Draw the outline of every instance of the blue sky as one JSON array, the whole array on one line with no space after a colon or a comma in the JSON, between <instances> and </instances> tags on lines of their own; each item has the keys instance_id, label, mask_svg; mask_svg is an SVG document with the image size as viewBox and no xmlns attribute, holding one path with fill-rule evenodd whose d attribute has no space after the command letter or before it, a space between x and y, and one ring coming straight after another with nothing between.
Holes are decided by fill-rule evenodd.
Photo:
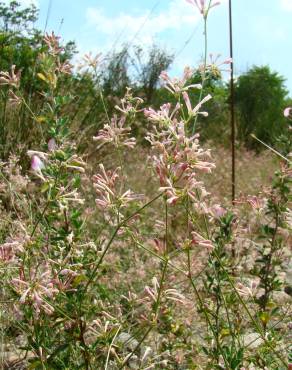
<instances>
[{"instance_id":1,"label":"blue sky","mask_svg":"<svg viewBox=\"0 0 292 370\"><path fill-rule=\"evenodd\" d=\"M53 30L61 35L65 41L72 40L76 41L79 50L84 53L91 51L95 53L109 51L114 45L118 46L127 41L133 41L134 36L137 44L149 45L154 42L177 55L172 68L173 73L179 74L185 65L195 66L201 59L203 52L203 22L199 11L183 0L58 0L18 0L24 3L36 2L40 9L40 18L38 26L44 29L48 14L48 31ZM254 64L259 65L268 64L272 70L276 71L286 78L286 85L292 96L292 70L291 65L292 49L291 45L292 25L292 0L233 0L234 44L234 58L236 75L242 73ZM208 25L208 51L214 54L220 53L223 58L229 56L228 33L228 15L227 0L223 0L221 5L213 8L210 13ZM47 12L51 3L50 12Z\"/></svg>"}]
</instances>

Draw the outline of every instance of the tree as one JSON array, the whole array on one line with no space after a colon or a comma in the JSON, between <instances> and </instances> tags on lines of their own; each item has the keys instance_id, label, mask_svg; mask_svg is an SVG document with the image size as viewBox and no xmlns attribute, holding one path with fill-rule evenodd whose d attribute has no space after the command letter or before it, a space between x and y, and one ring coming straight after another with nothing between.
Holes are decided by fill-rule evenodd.
<instances>
[{"instance_id":1,"label":"tree","mask_svg":"<svg viewBox=\"0 0 292 370\"><path fill-rule=\"evenodd\" d=\"M20 3L16 1L11 1L7 4L0 0L0 71L10 71L12 66L15 65L15 70L21 72L20 88L22 97L28 102L36 108L42 105L43 100L40 92L43 88L42 82L36 77L38 65L39 55L47 49L47 47L43 40L43 35L41 31L35 29L34 25L38 17L38 9L33 5L26 7L22 7ZM23 105L16 109L9 107L8 100L8 92L9 88L2 87L0 94L0 155L9 151L9 145L14 145L13 140L21 140L25 141L34 139L31 129L34 125L32 118ZM75 48L74 43L70 42L63 46L64 48L61 57L61 61L69 59L73 56ZM26 135L29 130L31 135Z\"/></svg>"},{"instance_id":2,"label":"tree","mask_svg":"<svg viewBox=\"0 0 292 370\"><path fill-rule=\"evenodd\" d=\"M120 51L116 51L114 50L108 54L106 58L104 70L101 77L103 81L103 90L105 95L113 94L117 96L122 96L127 86L130 86L131 82L129 74L129 59L128 46L124 45Z\"/></svg>"},{"instance_id":3,"label":"tree","mask_svg":"<svg viewBox=\"0 0 292 370\"><path fill-rule=\"evenodd\" d=\"M287 91L284 85L285 79L276 72L272 72L268 66L254 66L247 72L239 77L236 84L235 93L235 97L238 113L238 139L244 142L248 148L258 149L258 143L249 135L253 133L261 140L268 144L273 144L276 138L285 131L286 124L283 115L283 109L285 106L285 98L287 95Z\"/></svg>"},{"instance_id":4,"label":"tree","mask_svg":"<svg viewBox=\"0 0 292 370\"><path fill-rule=\"evenodd\" d=\"M15 32L24 32L30 33L31 30L34 23L38 17L38 11L36 7L32 4L28 7L22 9L20 3L16 1L11 1L8 5L1 1L0 4L0 21L1 21L0 25L1 31L8 32L13 30Z\"/></svg>"},{"instance_id":5,"label":"tree","mask_svg":"<svg viewBox=\"0 0 292 370\"><path fill-rule=\"evenodd\" d=\"M147 54L142 48L138 46L134 47L134 57L132 63L137 73L136 79L141 89L145 96L144 97L148 105L153 101L155 91L159 82L159 79L161 72L167 70L173 61L174 56L170 54L166 51L160 48L156 45L152 45Z\"/></svg>"}]
</instances>

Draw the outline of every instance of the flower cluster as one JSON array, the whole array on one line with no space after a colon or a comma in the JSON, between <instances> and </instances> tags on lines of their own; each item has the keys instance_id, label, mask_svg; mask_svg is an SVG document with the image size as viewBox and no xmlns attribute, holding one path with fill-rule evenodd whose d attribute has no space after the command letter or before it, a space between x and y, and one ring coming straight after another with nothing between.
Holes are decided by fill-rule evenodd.
<instances>
[{"instance_id":1,"label":"flower cluster","mask_svg":"<svg viewBox=\"0 0 292 370\"><path fill-rule=\"evenodd\" d=\"M139 97L134 97L132 93L131 88L128 87L126 90L126 94L125 95L121 100L121 105L115 105L115 108L122 113L127 116L133 114L131 115L135 115L138 111L139 112L143 111L138 107L143 103L143 99Z\"/></svg>"},{"instance_id":2,"label":"flower cluster","mask_svg":"<svg viewBox=\"0 0 292 370\"><path fill-rule=\"evenodd\" d=\"M12 64L10 73L1 71L0 74L0 86L2 85L6 86L5 85L9 87L8 94L8 99L9 103L13 106L17 106L21 104L22 100L22 98L16 94L13 90L14 89L18 90L20 86L21 76L21 70L16 71L16 66Z\"/></svg>"},{"instance_id":3,"label":"flower cluster","mask_svg":"<svg viewBox=\"0 0 292 370\"><path fill-rule=\"evenodd\" d=\"M11 87L18 88L20 83L21 72L20 70L16 72L15 70L16 66L12 64L10 73L8 72L0 72L0 85L7 85Z\"/></svg>"},{"instance_id":4,"label":"flower cluster","mask_svg":"<svg viewBox=\"0 0 292 370\"><path fill-rule=\"evenodd\" d=\"M104 210L112 210L119 213L120 209L124 208L129 203L133 201L141 199L142 196L134 193L130 190L128 190L125 192L120 192L118 188L119 173L120 169L119 167L113 171L106 171L103 165L99 164L100 172L96 175L93 176L93 185L95 189L98 196L95 201L97 206Z\"/></svg>"},{"instance_id":5,"label":"flower cluster","mask_svg":"<svg viewBox=\"0 0 292 370\"><path fill-rule=\"evenodd\" d=\"M240 204L244 205L246 204L250 206L257 214L263 214L267 211L266 206L267 208L267 198L262 196L249 195L245 197L241 197L240 199L235 200L235 204Z\"/></svg>"},{"instance_id":6,"label":"flower cluster","mask_svg":"<svg viewBox=\"0 0 292 370\"><path fill-rule=\"evenodd\" d=\"M227 58L223 60L220 60L221 54L213 55L212 52L209 56L210 60L205 66L205 64L201 64L198 68L202 75L206 74L211 76L216 79L220 79L222 76L221 72L230 72L230 67L227 67L232 64L232 60L231 58Z\"/></svg>"},{"instance_id":7,"label":"flower cluster","mask_svg":"<svg viewBox=\"0 0 292 370\"><path fill-rule=\"evenodd\" d=\"M212 241L209 240L204 238L204 237L196 232L193 231L191 234L192 236L192 244L195 246L199 246L205 248L209 250L212 250L214 247Z\"/></svg>"},{"instance_id":8,"label":"flower cluster","mask_svg":"<svg viewBox=\"0 0 292 370\"><path fill-rule=\"evenodd\" d=\"M45 177L43 175L43 170L49 167L52 161L56 160L56 156L58 157L57 149L57 145L55 139L51 138L48 142L47 147L48 145L48 153L40 151L30 150L27 151L27 155L31 158L31 169L34 173L38 177L45 181ZM84 167L87 166L85 162L75 154L63 161L62 166L67 169L75 172L84 173L85 171ZM62 154L62 150L59 154Z\"/></svg>"},{"instance_id":9,"label":"flower cluster","mask_svg":"<svg viewBox=\"0 0 292 370\"><path fill-rule=\"evenodd\" d=\"M125 127L126 120L125 116L119 118L115 115L111 120L110 124L105 124L103 129L99 130L98 135L93 137L94 141L100 142L99 149L103 145L107 143L111 143L114 147L119 148L123 146L130 148L133 148L136 144L136 139L132 137L129 137L129 132L132 130L128 127Z\"/></svg>"},{"instance_id":10,"label":"flower cluster","mask_svg":"<svg viewBox=\"0 0 292 370\"><path fill-rule=\"evenodd\" d=\"M11 262L15 257L15 246L17 246L19 244L13 241L9 241L5 243L0 245L0 262L5 262L3 263Z\"/></svg>"},{"instance_id":11,"label":"flower cluster","mask_svg":"<svg viewBox=\"0 0 292 370\"><path fill-rule=\"evenodd\" d=\"M45 265L42 270L38 269L39 270L30 271L30 276L28 276L21 270L18 278L12 278L12 284L14 289L20 296L19 302L22 304L29 302L31 303L37 315L39 314L41 310L42 310L48 314L52 314L54 311L53 305L49 303L48 300L53 299L59 291L54 285L52 277L51 271L48 265Z\"/></svg>"},{"instance_id":12,"label":"flower cluster","mask_svg":"<svg viewBox=\"0 0 292 370\"><path fill-rule=\"evenodd\" d=\"M241 295L248 298L249 297L255 297L258 289L259 283L257 280L250 280L248 283L248 285L245 285L239 282L238 284L237 282L236 288L237 292Z\"/></svg>"},{"instance_id":13,"label":"flower cluster","mask_svg":"<svg viewBox=\"0 0 292 370\"><path fill-rule=\"evenodd\" d=\"M201 0L186 0L187 2L196 7L197 7L201 14L205 17L207 17L209 10L214 7L221 4L220 3L219 1L212 3L212 0L211 1ZM209 4L206 4L207 3Z\"/></svg>"},{"instance_id":14,"label":"flower cluster","mask_svg":"<svg viewBox=\"0 0 292 370\"><path fill-rule=\"evenodd\" d=\"M55 35L53 31L51 34L46 33L44 40L45 44L47 45L49 50L48 50L51 55L56 56L60 54L64 49L65 48L61 47L59 42L60 38L60 37Z\"/></svg>"},{"instance_id":15,"label":"flower cluster","mask_svg":"<svg viewBox=\"0 0 292 370\"><path fill-rule=\"evenodd\" d=\"M195 71L189 67L185 67L183 75L181 79L175 78L171 78L166 71L163 71L160 76L160 79L164 82L165 88L173 94L179 94L183 92L183 91L187 91L191 88L201 89L203 85L199 84L191 84L187 85L187 82L191 79L194 74Z\"/></svg>"},{"instance_id":16,"label":"flower cluster","mask_svg":"<svg viewBox=\"0 0 292 370\"><path fill-rule=\"evenodd\" d=\"M150 121L155 123L159 123L163 125L167 125L171 123L171 122L175 117L176 114L180 108L180 104L178 102L173 110L171 110L171 105L170 103L166 103L161 106L159 110L157 110L157 111L152 108L151 107L144 110L145 115L149 120Z\"/></svg>"},{"instance_id":17,"label":"flower cluster","mask_svg":"<svg viewBox=\"0 0 292 370\"><path fill-rule=\"evenodd\" d=\"M130 125L128 123L128 119L135 118L136 114L141 111L138 107L144 102L141 98L133 96L130 88L127 88L126 94L121 100L121 105L116 105L114 109L118 110L121 116L114 115L110 122L104 125L104 126L93 139L95 141L100 142L99 148L105 144L110 143L117 148L125 147L129 148L133 148L136 144L136 140L134 137L130 137L131 129Z\"/></svg>"},{"instance_id":18,"label":"flower cluster","mask_svg":"<svg viewBox=\"0 0 292 370\"><path fill-rule=\"evenodd\" d=\"M84 55L81 62L78 65L78 70L80 70L84 68L91 68L94 70L96 70L97 66L101 63L101 58L102 54L100 53L99 53L94 56L93 56L91 52L89 53Z\"/></svg>"},{"instance_id":19,"label":"flower cluster","mask_svg":"<svg viewBox=\"0 0 292 370\"><path fill-rule=\"evenodd\" d=\"M289 118L291 117L292 111L292 107L287 107L286 109L285 107L284 113L283 111L284 117Z\"/></svg>"},{"instance_id":20,"label":"flower cluster","mask_svg":"<svg viewBox=\"0 0 292 370\"><path fill-rule=\"evenodd\" d=\"M149 299L153 302L157 302L158 298L159 300L160 292L159 294L160 289L160 285L156 277L152 277L152 286L146 286L144 290L147 295L148 299ZM186 303L186 298L182 294L177 291L177 289L172 288L168 288L163 291L163 298L166 300L170 300L184 304Z\"/></svg>"},{"instance_id":21,"label":"flower cluster","mask_svg":"<svg viewBox=\"0 0 292 370\"><path fill-rule=\"evenodd\" d=\"M185 101L186 106L188 111L189 117L193 117L199 114L204 116L207 117L209 113L205 112L201 112L200 109L204 103L205 103L211 99L213 97L209 94L206 96L193 108L192 107L189 96L188 96L187 92L184 91L183 93L183 97Z\"/></svg>"},{"instance_id":22,"label":"flower cluster","mask_svg":"<svg viewBox=\"0 0 292 370\"><path fill-rule=\"evenodd\" d=\"M199 137L198 133L188 138L185 128L185 123L174 120L164 129L154 131L154 133L149 133L147 139L158 153L152 156L152 161L160 182L160 191L164 191L167 197L168 204L175 204L178 200L187 196L194 202L198 200L198 196L202 200L207 194L202 182L197 179L197 172L210 173L215 166L210 160L210 151L202 149L199 144Z\"/></svg>"}]
</instances>

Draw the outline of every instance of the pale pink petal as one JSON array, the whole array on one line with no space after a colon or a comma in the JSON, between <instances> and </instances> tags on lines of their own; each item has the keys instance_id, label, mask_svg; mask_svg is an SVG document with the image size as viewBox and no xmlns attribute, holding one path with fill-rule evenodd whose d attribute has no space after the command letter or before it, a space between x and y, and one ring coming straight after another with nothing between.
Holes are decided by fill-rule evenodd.
<instances>
[{"instance_id":1,"label":"pale pink petal","mask_svg":"<svg viewBox=\"0 0 292 370\"><path fill-rule=\"evenodd\" d=\"M52 151L56 150L57 144L56 146L56 142L54 138L51 138L48 142L48 147L49 151L54 152Z\"/></svg>"},{"instance_id":2,"label":"pale pink petal","mask_svg":"<svg viewBox=\"0 0 292 370\"><path fill-rule=\"evenodd\" d=\"M37 155L33 155L32 157L31 164L31 168L32 170L37 172L41 171L44 167L44 163L41 160Z\"/></svg>"},{"instance_id":3,"label":"pale pink petal","mask_svg":"<svg viewBox=\"0 0 292 370\"><path fill-rule=\"evenodd\" d=\"M283 113L285 117L289 117L289 116L292 111L292 107L287 107L284 111Z\"/></svg>"},{"instance_id":4,"label":"pale pink petal","mask_svg":"<svg viewBox=\"0 0 292 370\"><path fill-rule=\"evenodd\" d=\"M189 113L193 112L192 111L192 109L190 99L186 91L185 91L181 94L183 94L183 97Z\"/></svg>"}]
</instances>

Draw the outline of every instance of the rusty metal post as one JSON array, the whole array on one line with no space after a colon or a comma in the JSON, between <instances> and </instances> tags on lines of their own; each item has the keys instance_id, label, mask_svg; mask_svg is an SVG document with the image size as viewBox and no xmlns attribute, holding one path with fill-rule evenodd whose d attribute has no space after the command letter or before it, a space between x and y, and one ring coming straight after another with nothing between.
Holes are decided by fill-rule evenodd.
<instances>
[{"instance_id":1,"label":"rusty metal post","mask_svg":"<svg viewBox=\"0 0 292 370\"><path fill-rule=\"evenodd\" d=\"M231 178L232 184L232 203L234 203L235 197L235 169L236 171L235 164L235 125L234 102L234 71L233 48L233 38L232 15L232 0L229 0L229 32L230 54L231 61L230 78L230 114L231 136L231 142L232 170Z\"/></svg>"}]
</instances>

